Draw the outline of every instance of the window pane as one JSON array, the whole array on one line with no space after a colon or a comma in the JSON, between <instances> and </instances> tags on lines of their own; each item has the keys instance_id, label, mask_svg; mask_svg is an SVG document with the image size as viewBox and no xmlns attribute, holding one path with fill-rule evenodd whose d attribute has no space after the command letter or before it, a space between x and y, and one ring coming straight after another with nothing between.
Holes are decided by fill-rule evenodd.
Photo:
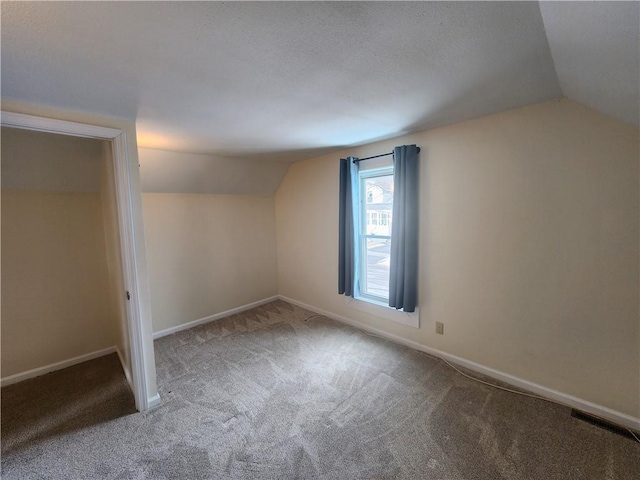
<instances>
[{"instance_id":1,"label":"window pane","mask_svg":"<svg viewBox=\"0 0 640 480\"><path fill-rule=\"evenodd\" d=\"M383 235L387 236L391 235L392 210L393 198L393 175L383 175L364 179L364 186L367 201L365 205L367 222L366 223L366 234L373 235ZM383 217L386 221L378 221Z\"/></svg>"},{"instance_id":2,"label":"window pane","mask_svg":"<svg viewBox=\"0 0 640 480\"><path fill-rule=\"evenodd\" d=\"M389 290L390 252L393 201L393 168L385 168L378 171L360 171L360 216L359 227L360 241L358 245L360 259L359 286L360 292L363 298L376 299L384 303L388 300Z\"/></svg>"},{"instance_id":3,"label":"window pane","mask_svg":"<svg viewBox=\"0 0 640 480\"><path fill-rule=\"evenodd\" d=\"M363 259L365 277L362 282L363 288L362 294L371 295L388 299L389 291L390 239L365 238L364 245Z\"/></svg>"}]
</instances>

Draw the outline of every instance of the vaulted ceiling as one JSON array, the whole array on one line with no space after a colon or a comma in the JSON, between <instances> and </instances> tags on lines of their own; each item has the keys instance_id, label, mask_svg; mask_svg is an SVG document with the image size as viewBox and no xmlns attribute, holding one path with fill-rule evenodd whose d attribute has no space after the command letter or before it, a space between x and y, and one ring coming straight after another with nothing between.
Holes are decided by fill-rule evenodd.
<instances>
[{"instance_id":1,"label":"vaulted ceiling","mask_svg":"<svg viewBox=\"0 0 640 480\"><path fill-rule=\"evenodd\" d=\"M541 2L541 11L552 55L562 91L565 96L624 122L638 126L640 107L640 2Z\"/></svg>"},{"instance_id":2,"label":"vaulted ceiling","mask_svg":"<svg viewBox=\"0 0 640 480\"><path fill-rule=\"evenodd\" d=\"M2 98L135 119L141 147L236 157L288 161L311 157L330 150L405 134L563 96L568 97L622 121L638 125L639 108L640 8L639 3L547 2L163 2L2 2Z\"/></svg>"}]
</instances>

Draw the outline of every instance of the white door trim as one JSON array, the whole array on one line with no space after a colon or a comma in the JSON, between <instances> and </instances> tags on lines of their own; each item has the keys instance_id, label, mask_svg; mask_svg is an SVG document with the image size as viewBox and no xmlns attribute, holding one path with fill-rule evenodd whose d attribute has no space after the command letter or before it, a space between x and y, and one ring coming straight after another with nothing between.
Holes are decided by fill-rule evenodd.
<instances>
[{"instance_id":1,"label":"white door trim","mask_svg":"<svg viewBox=\"0 0 640 480\"><path fill-rule=\"evenodd\" d=\"M4 126L66 135L100 139L111 141L112 146L117 205L125 288L126 290L122 295L130 294L130 299L127 303L127 320L134 396L137 410L142 411L150 409L147 387L146 369L141 312L139 298L139 284L133 211L132 206L131 186L126 131L122 130L55 119L2 111L0 124Z\"/></svg>"}]
</instances>

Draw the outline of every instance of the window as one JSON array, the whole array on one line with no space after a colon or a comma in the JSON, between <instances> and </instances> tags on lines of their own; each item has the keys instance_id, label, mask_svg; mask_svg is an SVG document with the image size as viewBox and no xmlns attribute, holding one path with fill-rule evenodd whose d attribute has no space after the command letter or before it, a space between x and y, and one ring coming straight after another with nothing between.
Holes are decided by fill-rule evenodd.
<instances>
[{"instance_id":1,"label":"window","mask_svg":"<svg viewBox=\"0 0 640 480\"><path fill-rule=\"evenodd\" d=\"M387 303L389 298L390 245L391 241L391 222L393 202L393 166L379 169L359 171L359 178L360 218L357 236L359 240L357 244L360 269L359 274L359 296L365 299Z\"/></svg>"},{"instance_id":2,"label":"window","mask_svg":"<svg viewBox=\"0 0 640 480\"><path fill-rule=\"evenodd\" d=\"M338 234L338 294L346 296L345 300L351 307L410 326L419 327L418 302L418 232L419 172L418 154L420 150L416 145L404 145L393 148L393 166L375 169L361 168L360 162L389 155L385 154L360 159L349 157L340 159ZM394 195L400 203L394 206Z\"/></svg>"}]
</instances>

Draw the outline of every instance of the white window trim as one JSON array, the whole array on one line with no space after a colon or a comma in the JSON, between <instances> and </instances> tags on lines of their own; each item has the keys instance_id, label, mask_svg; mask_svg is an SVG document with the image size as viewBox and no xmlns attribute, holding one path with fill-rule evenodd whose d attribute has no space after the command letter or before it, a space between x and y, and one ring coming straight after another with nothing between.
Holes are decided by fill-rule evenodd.
<instances>
[{"instance_id":1,"label":"white window trim","mask_svg":"<svg viewBox=\"0 0 640 480\"><path fill-rule=\"evenodd\" d=\"M355 298L343 296L345 302L348 307L364 312L368 314L408 326L416 328L420 328L419 308L417 306L414 313L405 312L401 310L397 310L381 302L359 296L356 296Z\"/></svg>"}]
</instances>

